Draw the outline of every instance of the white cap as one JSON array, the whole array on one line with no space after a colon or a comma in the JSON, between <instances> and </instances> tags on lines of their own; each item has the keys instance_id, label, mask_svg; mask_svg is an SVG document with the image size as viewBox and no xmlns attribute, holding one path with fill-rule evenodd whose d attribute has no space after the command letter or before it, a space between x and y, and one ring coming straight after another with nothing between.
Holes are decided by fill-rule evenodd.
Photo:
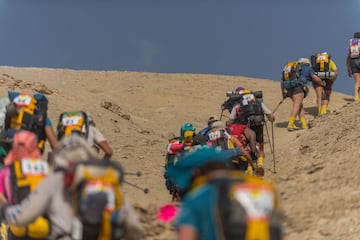
<instances>
[{"instance_id":1,"label":"white cap","mask_svg":"<svg viewBox=\"0 0 360 240\"><path fill-rule=\"evenodd\" d=\"M307 58L301 58L297 61L300 63L309 64L310 66L311 63L309 59Z\"/></svg>"}]
</instances>

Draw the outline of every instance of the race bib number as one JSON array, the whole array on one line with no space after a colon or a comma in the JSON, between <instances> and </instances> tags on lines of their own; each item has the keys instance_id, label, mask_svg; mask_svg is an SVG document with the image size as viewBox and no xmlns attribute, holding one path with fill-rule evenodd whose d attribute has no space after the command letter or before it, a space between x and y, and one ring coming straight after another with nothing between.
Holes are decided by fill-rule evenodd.
<instances>
[{"instance_id":1,"label":"race bib number","mask_svg":"<svg viewBox=\"0 0 360 240\"><path fill-rule=\"evenodd\" d=\"M24 107L24 106L26 107L30 105L32 100L32 96L31 96L27 94L21 94L16 97L15 97L13 101L16 105L20 107Z\"/></svg>"},{"instance_id":2,"label":"race bib number","mask_svg":"<svg viewBox=\"0 0 360 240\"><path fill-rule=\"evenodd\" d=\"M356 39L351 39L350 42L350 57L352 58L356 58L360 56L360 40L355 38Z\"/></svg>"},{"instance_id":3,"label":"race bib number","mask_svg":"<svg viewBox=\"0 0 360 240\"><path fill-rule=\"evenodd\" d=\"M241 184L234 187L234 196L237 201L243 206L247 214L250 219L261 219L266 218L273 211L274 201L274 196L270 188L263 187L259 187L254 185L248 184Z\"/></svg>"},{"instance_id":4,"label":"race bib number","mask_svg":"<svg viewBox=\"0 0 360 240\"><path fill-rule=\"evenodd\" d=\"M208 136L210 141L214 141L220 139L221 135L221 132L218 130L214 130L210 132Z\"/></svg>"},{"instance_id":5,"label":"race bib number","mask_svg":"<svg viewBox=\"0 0 360 240\"><path fill-rule=\"evenodd\" d=\"M75 116L65 116L62 120L62 124L65 126L77 126L81 124L82 124L82 120L83 120L82 116L78 115L73 115Z\"/></svg>"},{"instance_id":6,"label":"race bib number","mask_svg":"<svg viewBox=\"0 0 360 240\"><path fill-rule=\"evenodd\" d=\"M327 61L327 56L323 55L319 55L318 54L317 59L318 62L323 61Z\"/></svg>"},{"instance_id":7,"label":"race bib number","mask_svg":"<svg viewBox=\"0 0 360 240\"><path fill-rule=\"evenodd\" d=\"M22 159L21 162L22 173L26 176L43 176L48 175L49 171L49 167L46 161L38 159Z\"/></svg>"},{"instance_id":8,"label":"race bib number","mask_svg":"<svg viewBox=\"0 0 360 240\"><path fill-rule=\"evenodd\" d=\"M103 183L102 181L91 181L87 182L85 187L84 192L85 195L97 193L102 192L106 193L107 197L107 205L105 209L107 211L111 212L115 210L115 191L112 185Z\"/></svg>"}]
</instances>

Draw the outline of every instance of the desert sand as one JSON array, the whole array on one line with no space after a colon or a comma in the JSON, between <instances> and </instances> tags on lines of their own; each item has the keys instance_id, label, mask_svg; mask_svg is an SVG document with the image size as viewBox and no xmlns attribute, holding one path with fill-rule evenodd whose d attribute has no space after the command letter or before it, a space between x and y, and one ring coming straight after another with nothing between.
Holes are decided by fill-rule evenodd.
<instances>
[{"instance_id":1,"label":"desert sand","mask_svg":"<svg viewBox=\"0 0 360 240\"><path fill-rule=\"evenodd\" d=\"M30 93L37 91L44 92L49 99L49 115L55 126L60 112L80 109L91 112L98 128L104 133L114 151L113 159L119 161L128 173L142 172L142 176L125 175L125 180L140 187L150 189L148 194L128 184L124 184L124 191L136 207L148 239L168 240L175 239L174 228L171 223L163 224L155 221L155 214L160 205L172 202L164 184L163 169L168 138L179 135L181 123L192 122L198 130L206 126L206 119L213 114L220 116L220 106L226 99L225 91L242 86L254 91L262 90L264 102L273 111L281 101L280 82L275 80L233 76L198 74L168 74L141 72L97 71L79 71L64 69L30 68L0 67L0 96L5 97L9 88ZM332 94L328 114L316 118L315 93L311 87L309 95L304 102L306 114L311 129L288 132L286 128L291 108L291 99L285 99L275 113L276 121L272 126L269 121L265 130L265 164L266 168L265 177L276 184L280 197L281 208L284 214L284 223L287 240L318 240L322 239L343 240L359 239L360 192L359 188L360 178L358 172L360 165L359 135L356 130L360 127L360 102L353 102L352 97L335 92ZM353 81L349 79L338 79L335 84L339 84L343 81ZM275 152L271 153L270 144L274 144Z\"/></svg>"}]
</instances>

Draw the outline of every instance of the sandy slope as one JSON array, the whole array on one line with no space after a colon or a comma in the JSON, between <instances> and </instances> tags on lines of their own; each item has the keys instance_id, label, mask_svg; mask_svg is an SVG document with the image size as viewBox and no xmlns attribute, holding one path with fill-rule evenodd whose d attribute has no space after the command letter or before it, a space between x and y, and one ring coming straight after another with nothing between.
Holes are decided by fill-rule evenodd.
<instances>
[{"instance_id":1,"label":"sandy slope","mask_svg":"<svg viewBox=\"0 0 360 240\"><path fill-rule=\"evenodd\" d=\"M6 96L7 88L21 89L25 91L44 90L48 92L50 117L55 122L62 111L81 109L91 112L98 126L109 140L115 152L114 158L122 163L127 172L135 172L139 170L144 174L140 177L127 176L126 180L139 186L150 188L148 195L126 183L123 187L130 198L137 206L147 233L147 239L174 239L171 225L163 225L154 221L154 213L159 205L170 202L170 197L166 191L162 174L163 170L166 143L168 138L179 133L180 125L185 122L191 122L199 129L205 126L207 117L212 114L220 115L220 105L226 99L225 92L243 86L253 90L262 90L266 105L271 109L275 109L281 99L279 83L275 81L231 76L181 74L168 74L103 71L78 71L59 69L47 69L0 67L0 96ZM352 102L352 97L337 93L333 93L329 109L331 114L318 118L313 118L316 112L314 91L312 89L305 102L306 114L312 128L295 132L287 132L286 127L292 102L288 98L283 102L275 113L276 121L273 126L274 134L274 143L271 134L272 126L267 122L267 138L265 164L267 168L266 176L277 184L281 199L281 205L286 217L285 223L288 239L358 239L359 193L358 187L359 181L357 171L360 167L358 147L359 103ZM277 174L271 172L274 168L273 159L268 142L269 138L275 147L275 159ZM335 84L341 84L341 79Z\"/></svg>"}]
</instances>

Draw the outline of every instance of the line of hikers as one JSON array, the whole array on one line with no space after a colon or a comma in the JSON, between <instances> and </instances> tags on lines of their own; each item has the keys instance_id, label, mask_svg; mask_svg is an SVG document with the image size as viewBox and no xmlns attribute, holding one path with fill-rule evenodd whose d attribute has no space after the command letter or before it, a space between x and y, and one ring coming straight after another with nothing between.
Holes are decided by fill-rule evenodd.
<instances>
[{"instance_id":1,"label":"line of hikers","mask_svg":"<svg viewBox=\"0 0 360 240\"><path fill-rule=\"evenodd\" d=\"M177 239L184 240L207 239L240 239L279 240L283 237L277 192L273 184L264 178L264 127L266 119L273 122L275 117L262 101L262 91L254 92L238 86L235 91L230 91L226 94L228 98L221 106L222 112L220 117L213 115L208 118L207 125L198 132L192 123L183 123L180 129L180 136L170 139L167 148L164 174L166 187L175 203L180 203L180 208L176 219ZM221 119L225 110L229 112L228 120L224 123Z\"/></svg>"},{"instance_id":2,"label":"line of hikers","mask_svg":"<svg viewBox=\"0 0 360 240\"><path fill-rule=\"evenodd\" d=\"M281 224L279 218L277 194L273 185L264 178L264 128L266 121L265 116L272 123L275 119L273 113L263 104L261 91L253 92L239 86L235 91L226 92L228 99L221 105L222 111L220 118L213 116L209 117L206 127L197 132L194 126L190 123L184 123L180 129L180 136L170 139L167 148L164 177L166 188L172 196L172 200L182 203L176 221L178 239L282 239L283 235ZM328 52L319 52L307 58L303 57L296 61L288 62L282 71L281 92L283 100L288 97L292 99L293 105L287 129L291 131L300 129L295 122L297 116L300 121L302 129L308 129L304 111L303 100L309 93L308 83L311 82L316 94L317 116L327 114L332 87L338 76L338 68ZM360 87L360 82L356 81L360 73L360 33L356 33L350 43L347 65L349 74L353 74L355 82L354 93L354 99L359 100L358 91ZM229 118L224 124L221 120L226 109L229 113Z\"/></svg>"},{"instance_id":3,"label":"line of hikers","mask_svg":"<svg viewBox=\"0 0 360 240\"><path fill-rule=\"evenodd\" d=\"M290 115L288 126L288 130L291 131L301 129L296 125L295 121L297 117L300 121L302 130L308 128L304 112L303 100L308 95L309 89L307 83L311 81L316 94L316 103L318 111L318 115L323 115L327 113L332 87L338 76L338 70L336 65L331 56L328 52L321 52L313 55L309 59L303 57L296 61L288 62L283 69L281 85L281 90L283 98L290 97L293 102L293 106ZM349 77L353 76L354 80L354 100L357 101L360 99L359 95L360 85L360 32L355 32L349 42L348 51L346 61L347 71Z\"/></svg>"},{"instance_id":4,"label":"line of hikers","mask_svg":"<svg viewBox=\"0 0 360 240\"><path fill-rule=\"evenodd\" d=\"M48 109L48 100L46 96L39 93L31 94L19 92L9 91L7 101L2 101L5 105L1 112L0 152L1 156L0 185L0 219L3 227L1 231L2 239L96 239L143 239L142 228L137 216L122 189L122 185L124 178L124 172L120 163L112 159L112 149L104 136L96 126L93 119L87 111L74 111L64 112L60 114L55 133L47 113ZM52 150L47 159L43 157L46 139ZM101 157L100 148L105 153Z\"/></svg>"}]
</instances>

